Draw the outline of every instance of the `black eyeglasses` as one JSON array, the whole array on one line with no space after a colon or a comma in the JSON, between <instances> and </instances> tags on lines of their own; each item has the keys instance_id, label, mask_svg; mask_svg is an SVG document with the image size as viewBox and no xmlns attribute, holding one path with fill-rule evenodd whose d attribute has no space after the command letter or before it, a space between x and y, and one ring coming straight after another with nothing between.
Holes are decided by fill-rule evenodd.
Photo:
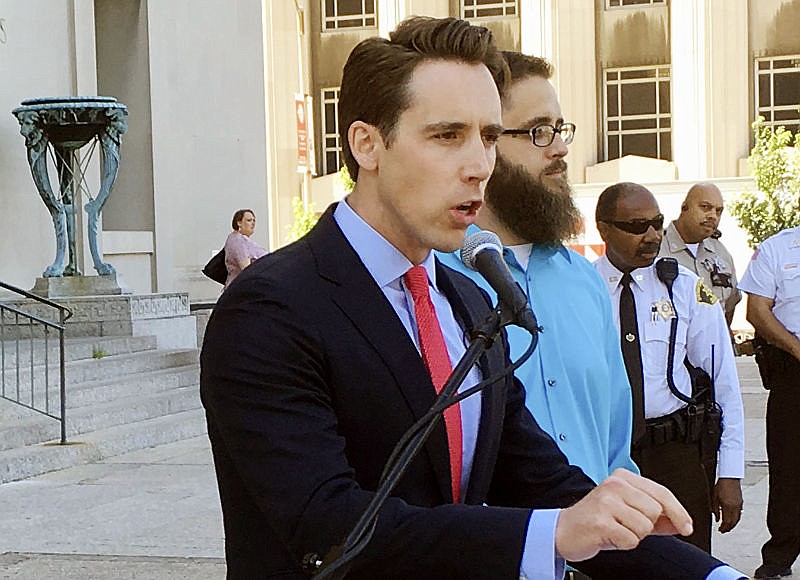
<instances>
[{"instance_id":1,"label":"black eyeglasses","mask_svg":"<svg viewBox=\"0 0 800 580\"><path fill-rule=\"evenodd\" d=\"M528 129L505 129L502 134L507 135L529 135L531 139L532 144L538 147L548 147L553 143L556 133L560 135L565 145L569 145L573 141L576 128L575 124L571 123L563 123L558 127L548 124L540 124Z\"/></svg>"},{"instance_id":2,"label":"black eyeglasses","mask_svg":"<svg viewBox=\"0 0 800 580\"><path fill-rule=\"evenodd\" d=\"M661 213L652 219L648 220L614 221L608 220L598 220L610 224L619 229L628 233L638 235L645 234L651 226L657 231L663 230L664 220L664 216Z\"/></svg>"}]
</instances>

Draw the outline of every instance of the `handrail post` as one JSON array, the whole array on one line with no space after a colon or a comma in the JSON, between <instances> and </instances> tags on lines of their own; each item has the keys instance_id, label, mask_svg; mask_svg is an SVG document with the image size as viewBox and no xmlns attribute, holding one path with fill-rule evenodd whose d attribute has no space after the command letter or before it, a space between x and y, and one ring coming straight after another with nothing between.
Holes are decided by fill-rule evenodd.
<instances>
[{"instance_id":1,"label":"handrail post","mask_svg":"<svg viewBox=\"0 0 800 580\"><path fill-rule=\"evenodd\" d=\"M0 356L0 397L60 421L60 444L66 444L66 367L65 324L73 315L72 309L4 282L0 281L0 287L37 302L58 310L58 324L49 319L37 315L32 312L26 312L8 304L0 303ZM60 417L53 415L50 405L50 386L48 353L49 349L47 336L50 328L57 328L59 335L59 369ZM21 359L20 345L21 335L20 316L29 323L31 341L29 354L30 372L30 401L22 401L21 396ZM37 404L35 384L35 353L33 323L41 324L44 332L44 399L43 409ZM13 315L13 335L14 347L16 388L13 396L6 390L6 363L5 324L7 315Z\"/></svg>"},{"instance_id":2,"label":"handrail post","mask_svg":"<svg viewBox=\"0 0 800 580\"><path fill-rule=\"evenodd\" d=\"M60 309L59 314L60 319L59 338L60 362L60 406L61 428L61 436L60 445L66 444L66 370L65 361L65 311Z\"/></svg>"}]
</instances>

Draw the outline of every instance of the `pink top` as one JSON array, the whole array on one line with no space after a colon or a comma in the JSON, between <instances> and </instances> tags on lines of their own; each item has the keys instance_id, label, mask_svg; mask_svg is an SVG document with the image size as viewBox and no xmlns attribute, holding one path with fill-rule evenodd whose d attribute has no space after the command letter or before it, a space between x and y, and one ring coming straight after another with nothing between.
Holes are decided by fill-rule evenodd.
<instances>
[{"instance_id":1,"label":"pink top","mask_svg":"<svg viewBox=\"0 0 800 580\"><path fill-rule=\"evenodd\" d=\"M233 231L227 238L224 246L225 252L225 262L228 273L225 285L226 287L241 273L242 269L239 264L246 261L250 263L267 254L268 252L250 239L249 237L242 234L237 231Z\"/></svg>"}]
</instances>

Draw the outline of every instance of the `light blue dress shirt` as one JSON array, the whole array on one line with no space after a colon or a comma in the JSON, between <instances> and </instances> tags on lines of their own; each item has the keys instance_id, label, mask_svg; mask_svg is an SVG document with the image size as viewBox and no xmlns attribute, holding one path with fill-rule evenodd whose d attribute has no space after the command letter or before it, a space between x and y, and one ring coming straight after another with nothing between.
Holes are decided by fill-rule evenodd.
<instances>
[{"instance_id":1,"label":"light blue dress shirt","mask_svg":"<svg viewBox=\"0 0 800 580\"><path fill-rule=\"evenodd\" d=\"M503 255L514 278L525 292L543 330L533 354L515 373L526 389L526 405L542 428L553 438L572 464L578 466L598 484L619 466L639 474L638 468L630 457L630 440L632 424L631 392L620 349L619 333L615 324L607 290L591 263L578 254L560 245L556 247L531 245L527 266L521 266L511 249L505 247ZM496 295L482 276L464 265L456 253L437 256L443 263L467 275L487 291L496 303ZM518 359L528 347L530 340L528 332L516 326L508 326L507 330L512 361Z\"/></svg>"},{"instance_id":2,"label":"light blue dress shirt","mask_svg":"<svg viewBox=\"0 0 800 580\"><path fill-rule=\"evenodd\" d=\"M370 274L379 286L419 350L418 332L413 312L413 300L402 279L405 272L413 266L407 258L352 210L346 202L340 202L334 213L334 219ZM564 561L555 555L555 530L560 509L532 511L528 526L520 573L529 580L559 578L563 577ZM454 317L449 301L436 287L435 260L432 252L421 265L426 269L431 287L431 297L445 340L452 365L456 363L466 351L466 336ZM480 397L476 395L461 401L463 446L462 451L462 498L466 490L473 460L480 416ZM478 383L481 377L478 367L473 367L459 390L463 391Z\"/></svg>"}]
</instances>

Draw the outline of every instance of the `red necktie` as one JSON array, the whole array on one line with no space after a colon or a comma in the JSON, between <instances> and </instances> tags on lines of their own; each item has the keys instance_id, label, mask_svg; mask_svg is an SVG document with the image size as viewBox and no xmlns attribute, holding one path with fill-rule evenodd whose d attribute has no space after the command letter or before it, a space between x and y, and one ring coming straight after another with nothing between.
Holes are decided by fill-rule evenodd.
<instances>
[{"instance_id":1,"label":"red necktie","mask_svg":"<svg viewBox=\"0 0 800 580\"><path fill-rule=\"evenodd\" d=\"M451 373L452 367L440 325L430 298L427 273L423 266L414 266L404 276L405 283L412 295L419 334L420 348L424 362L428 368L435 390L438 395ZM459 502L460 496L462 465L462 435L460 406L456 404L447 408L444 412L444 417L449 447L452 491L454 502Z\"/></svg>"}]
</instances>

